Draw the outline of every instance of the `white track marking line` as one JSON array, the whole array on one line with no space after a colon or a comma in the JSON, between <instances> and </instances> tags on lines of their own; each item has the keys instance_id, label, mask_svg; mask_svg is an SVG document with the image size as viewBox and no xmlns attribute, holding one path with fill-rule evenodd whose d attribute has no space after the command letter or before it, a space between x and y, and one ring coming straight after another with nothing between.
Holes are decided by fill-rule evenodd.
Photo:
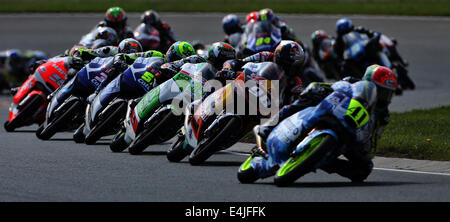
<instances>
[{"instance_id":1,"label":"white track marking line","mask_svg":"<svg viewBox=\"0 0 450 222\"><path fill-rule=\"evenodd\" d=\"M443 173L433 172L429 172L414 170L404 170L400 169L382 168L373 168L374 170L389 171L407 173L426 174L432 175L449 176L450 176L450 173ZM246 156L250 156L250 154L246 153L237 152L233 151L223 150L219 152L235 155Z\"/></svg>"},{"instance_id":2,"label":"white track marking line","mask_svg":"<svg viewBox=\"0 0 450 222\"><path fill-rule=\"evenodd\" d=\"M398 172L411 173L422 174L437 175L446 176L450 176L450 174L449 173L445 173L429 172L422 171L410 170L395 169L385 168L374 168L372 169L377 170L389 171Z\"/></svg>"}]
</instances>

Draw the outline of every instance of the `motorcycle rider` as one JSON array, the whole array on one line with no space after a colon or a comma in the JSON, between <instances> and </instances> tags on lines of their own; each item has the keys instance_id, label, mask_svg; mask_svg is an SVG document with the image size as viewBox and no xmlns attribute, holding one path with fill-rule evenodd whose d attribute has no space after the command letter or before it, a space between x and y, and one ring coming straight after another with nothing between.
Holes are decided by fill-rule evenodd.
<instances>
[{"instance_id":1,"label":"motorcycle rider","mask_svg":"<svg viewBox=\"0 0 450 222\"><path fill-rule=\"evenodd\" d=\"M49 57L47 54L41 51L33 50L27 50L24 52L18 49L11 49L0 52L0 67L1 71L0 78L0 92L4 89L9 89L18 85L25 81L29 74L33 73L35 68L33 65L36 61L49 59Z\"/></svg>"},{"instance_id":2,"label":"motorcycle rider","mask_svg":"<svg viewBox=\"0 0 450 222\"><path fill-rule=\"evenodd\" d=\"M338 56L342 59L343 57L343 53L345 49L343 38L344 35L350 32L355 31L359 33L365 34L370 38L376 38L378 43L381 34L380 32L371 30L366 28L362 26L359 26L355 28L351 20L347 18L342 18L337 21L336 26L337 37L336 38L335 51ZM407 66L408 62L402 58L396 49L396 47L394 47L389 50L389 56L392 60L399 61L402 65ZM396 45L396 42L394 38L394 42Z\"/></svg>"},{"instance_id":3,"label":"motorcycle rider","mask_svg":"<svg viewBox=\"0 0 450 222\"><path fill-rule=\"evenodd\" d=\"M117 54L114 58L113 63L111 70L107 74L107 76L92 95L88 99L88 101L92 101L99 92L101 90L105 87L134 61L138 57L161 57L163 61L161 62L165 64L169 62L173 62L174 60L186 58L188 56L195 55L195 51L192 46L188 43L184 41L178 41L173 44L169 48L165 56L160 52L155 50L151 50L143 53L139 53L125 54L121 53ZM161 74L160 67L152 67L155 76L155 80L153 84L159 84L171 77ZM134 38L135 43L139 43ZM139 101L139 98L135 100L135 101Z\"/></svg>"},{"instance_id":4,"label":"motorcycle rider","mask_svg":"<svg viewBox=\"0 0 450 222\"><path fill-rule=\"evenodd\" d=\"M93 48L91 49L99 48L105 46L117 46L119 39L117 32L113 29L109 27L97 27L90 33L82 37L82 38L79 43L77 43L74 47L82 46L88 48Z\"/></svg>"},{"instance_id":5,"label":"motorcycle rider","mask_svg":"<svg viewBox=\"0 0 450 222\"><path fill-rule=\"evenodd\" d=\"M127 24L127 17L126 13L122 8L118 7L112 7L106 10L104 20L100 21L88 34L84 35L78 44L84 46L89 47L95 39L96 33L97 28L102 27L108 27L113 29L116 33L118 38L117 43L127 38L133 38L133 30Z\"/></svg>"},{"instance_id":6,"label":"motorcycle rider","mask_svg":"<svg viewBox=\"0 0 450 222\"><path fill-rule=\"evenodd\" d=\"M222 69L217 74L226 80L237 78L237 71L240 71L245 64L249 62L260 63L258 62L272 61L279 65L285 73L287 83L285 88L279 90L282 90L283 99L282 104L289 104L294 97L302 91L303 87L303 82L301 76L305 59L305 53L301 45L294 41L287 40L283 40L277 47L274 52L274 53L267 51L260 52L242 59L236 59L225 62Z\"/></svg>"},{"instance_id":7,"label":"motorcycle rider","mask_svg":"<svg viewBox=\"0 0 450 222\"><path fill-rule=\"evenodd\" d=\"M167 51L170 46L177 41L177 39L173 31L169 25L161 20L159 15L156 11L152 10L146 10L141 16L141 23L135 30L135 35L140 34L153 35L150 31L153 27L158 31L159 37L159 44L156 43L156 38L153 45L157 48L147 48L147 44L144 44L142 39L141 43L144 47L144 50L153 49L163 52Z\"/></svg>"},{"instance_id":8,"label":"motorcycle rider","mask_svg":"<svg viewBox=\"0 0 450 222\"><path fill-rule=\"evenodd\" d=\"M227 14L222 20L222 28L226 35L224 38L224 42L228 43L235 47L239 44L242 33L243 34L245 27L245 25L241 25L241 23L237 15L233 14Z\"/></svg>"},{"instance_id":9,"label":"motorcycle rider","mask_svg":"<svg viewBox=\"0 0 450 222\"><path fill-rule=\"evenodd\" d=\"M324 164L319 168L329 173L336 173L344 177L348 178L353 182L363 182L371 172L373 168L373 153L376 148L376 142L380 137L384 128L389 122L389 113L388 106L397 86L395 74L389 68L377 65L373 65L367 68L362 80L375 84L376 90L376 103L368 109L370 116L369 122L359 132L356 140L350 144L346 144L347 148L345 153L343 153L347 160L334 158ZM275 174L278 166L273 160L282 156L289 157L288 150L266 151L264 146L259 147L255 147L252 151L253 160L250 169L238 172L238 179L243 183L251 183L260 178L264 178ZM319 87L312 87L306 90L300 99L303 100L304 104L300 101L290 106L285 107L279 112L278 116L279 122L293 114L309 106L314 106L333 91L333 86L346 83L344 81L338 81L331 86ZM260 128L256 126L254 131L264 142L274 126L264 126ZM345 79L351 83L357 80L350 77ZM243 177L244 174L251 174L253 178Z\"/></svg>"},{"instance_id":10,"label":"motorcycle rider","mask_svg":"<svg viewBox=\"0 0 450 222\"><path fill-rule=\"evenodd\" d=\"M161 67L161 74L166 76L166 78L170 78L174 75L179 72L182 66L187 63L192 63L194 64L206 62L211 64L218 70L222 69L223 65L227 60L231 60L236 58L236 54L235 50L231 45L224 42L214 42L210 47L208 51L207 55L200 55L196 54L179 60L168 63L163 64Z\"/></svg>"},{"instance_id":11,"label":"motorcycle rider","mask_svg":"<svg viewBox=\"0 0 450 222\"><path fill-rule=\"evenodd\" d=\"M323 71L327 78L332 79L340 79L340 62L337 57L333 49L334 42L335 40L333 38L329 37L327 33L323 30L316 30L311 34L311 39L313 46L312 51L312 55L314 59L318 64L321 70ZM329 50L327 51L320 51L322 50ZM323 48L328 47L330 48Z\"/></svg>"}]
</instances>

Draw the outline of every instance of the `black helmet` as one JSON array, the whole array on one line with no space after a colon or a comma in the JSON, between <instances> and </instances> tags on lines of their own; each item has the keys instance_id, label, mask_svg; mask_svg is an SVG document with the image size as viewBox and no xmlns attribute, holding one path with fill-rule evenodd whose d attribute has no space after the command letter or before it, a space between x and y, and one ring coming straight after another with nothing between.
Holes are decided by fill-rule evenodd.
<instances>
[{"instance_id":1,"label":"black helmet","mask_svg":"<svg viewBox=\"0 0 450 222\"><path fill-rule=\"evenodd\" d=\"M160 18L157 12L153 10L146 10L141 16L141 22L147 24L154 26L158 26L162 23L161 22Z\"/></svg>"},{"instance_id":2,"label":"black helmet","mask_svg":"<svg viewBox=\"0 0 450 222\"><path fill-rule=\"evenodd\" d=\"M119 49L119 53L129 53L142 52L142 50L143 50L141 45L137 40L130 38L128 38L121 41L118 47Z\"/></svg>"},{"instance_id":3,"label":"black helmet","mask_svg":"<svg viewBox=\"0 0 450 222\"><path fill-rule=\"evenodd\" d=\"M208 51L208 59L214 67L218 68L216 69L221 69L224 62L228 60L235 59L236 57L236 53L234 48L229 44L222 42L216 42L211 45L211 46Z\"/></svg>"}]
</instances>

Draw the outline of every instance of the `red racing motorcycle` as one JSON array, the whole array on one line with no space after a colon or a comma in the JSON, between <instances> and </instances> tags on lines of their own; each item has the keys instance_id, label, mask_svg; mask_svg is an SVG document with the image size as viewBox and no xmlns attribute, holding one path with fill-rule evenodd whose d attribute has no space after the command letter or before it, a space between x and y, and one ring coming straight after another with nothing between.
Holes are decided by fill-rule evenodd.
<instances>
[{"instance_id":1,"label":"red racing motorcycle","mask_svg":"<svg viewBox=\"0 0 450 222\"><path fill-rule=\"evenodd\" d=\"M49 94L56 90L59 86L63 84L68 74L68 63L69 57L59 57L50 60L39 66L32 75L29 76L27 80L23 83L14 96L13 101L9 109L9 119L3 124L6 131L11 132L20 127L31 125L35 123L40 124L45 120L45 114L48 102L47 98Z\"/></svg>"}]
</instances>

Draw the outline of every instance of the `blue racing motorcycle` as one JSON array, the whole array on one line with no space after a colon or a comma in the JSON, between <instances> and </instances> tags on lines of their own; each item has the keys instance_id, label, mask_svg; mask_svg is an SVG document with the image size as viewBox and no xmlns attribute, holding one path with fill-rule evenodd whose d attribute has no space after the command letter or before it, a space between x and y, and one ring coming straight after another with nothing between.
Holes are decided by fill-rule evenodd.
<instances>
[{"instance_id":1,"label":"blue racing motorcycle","mask_svg":"<svg viewBox=\"0 0 450 222\"><path fill-rule=\"evenodd\" d=\"M128 101L142 96L153 88L155 83L155 77L159 71L160 66L166 61L161 57L152 57L148 58L140 57L134 61L134 63L121 74L114 79L97 94L91 103L87 105L85 119L85 123L75 133L73 137L83 141L87 144L93 144L104 136L114 134L121 129L121 124L125 117L128 105Z\"/></svg>"},{"instance_id":2,"label":"blue racing motorcycle","mask_svg":"<svg viewBox=\"0 0 450 222\"><path fill-rule=\"evenodd\" d=\"M374 84L366 81L362 81L352 84L343 81L333 84L334 92L328 96L320 103L316 106L307 108L295 114L284 120L276 127L272 131L267 139L267 147L268 157L262 161L254 159L253 155L248 158L240 167L238 175L238 180L246 182L252 182L264 174L276 171L274 181L277 186L287 186L302 176L319 168L329 160L336 158L346 151L347 145L357 140L370 138L367 134L369 130L371 118L369 110L372 108L376 97L376 88Z\"/></svg>"}]
</instances>

